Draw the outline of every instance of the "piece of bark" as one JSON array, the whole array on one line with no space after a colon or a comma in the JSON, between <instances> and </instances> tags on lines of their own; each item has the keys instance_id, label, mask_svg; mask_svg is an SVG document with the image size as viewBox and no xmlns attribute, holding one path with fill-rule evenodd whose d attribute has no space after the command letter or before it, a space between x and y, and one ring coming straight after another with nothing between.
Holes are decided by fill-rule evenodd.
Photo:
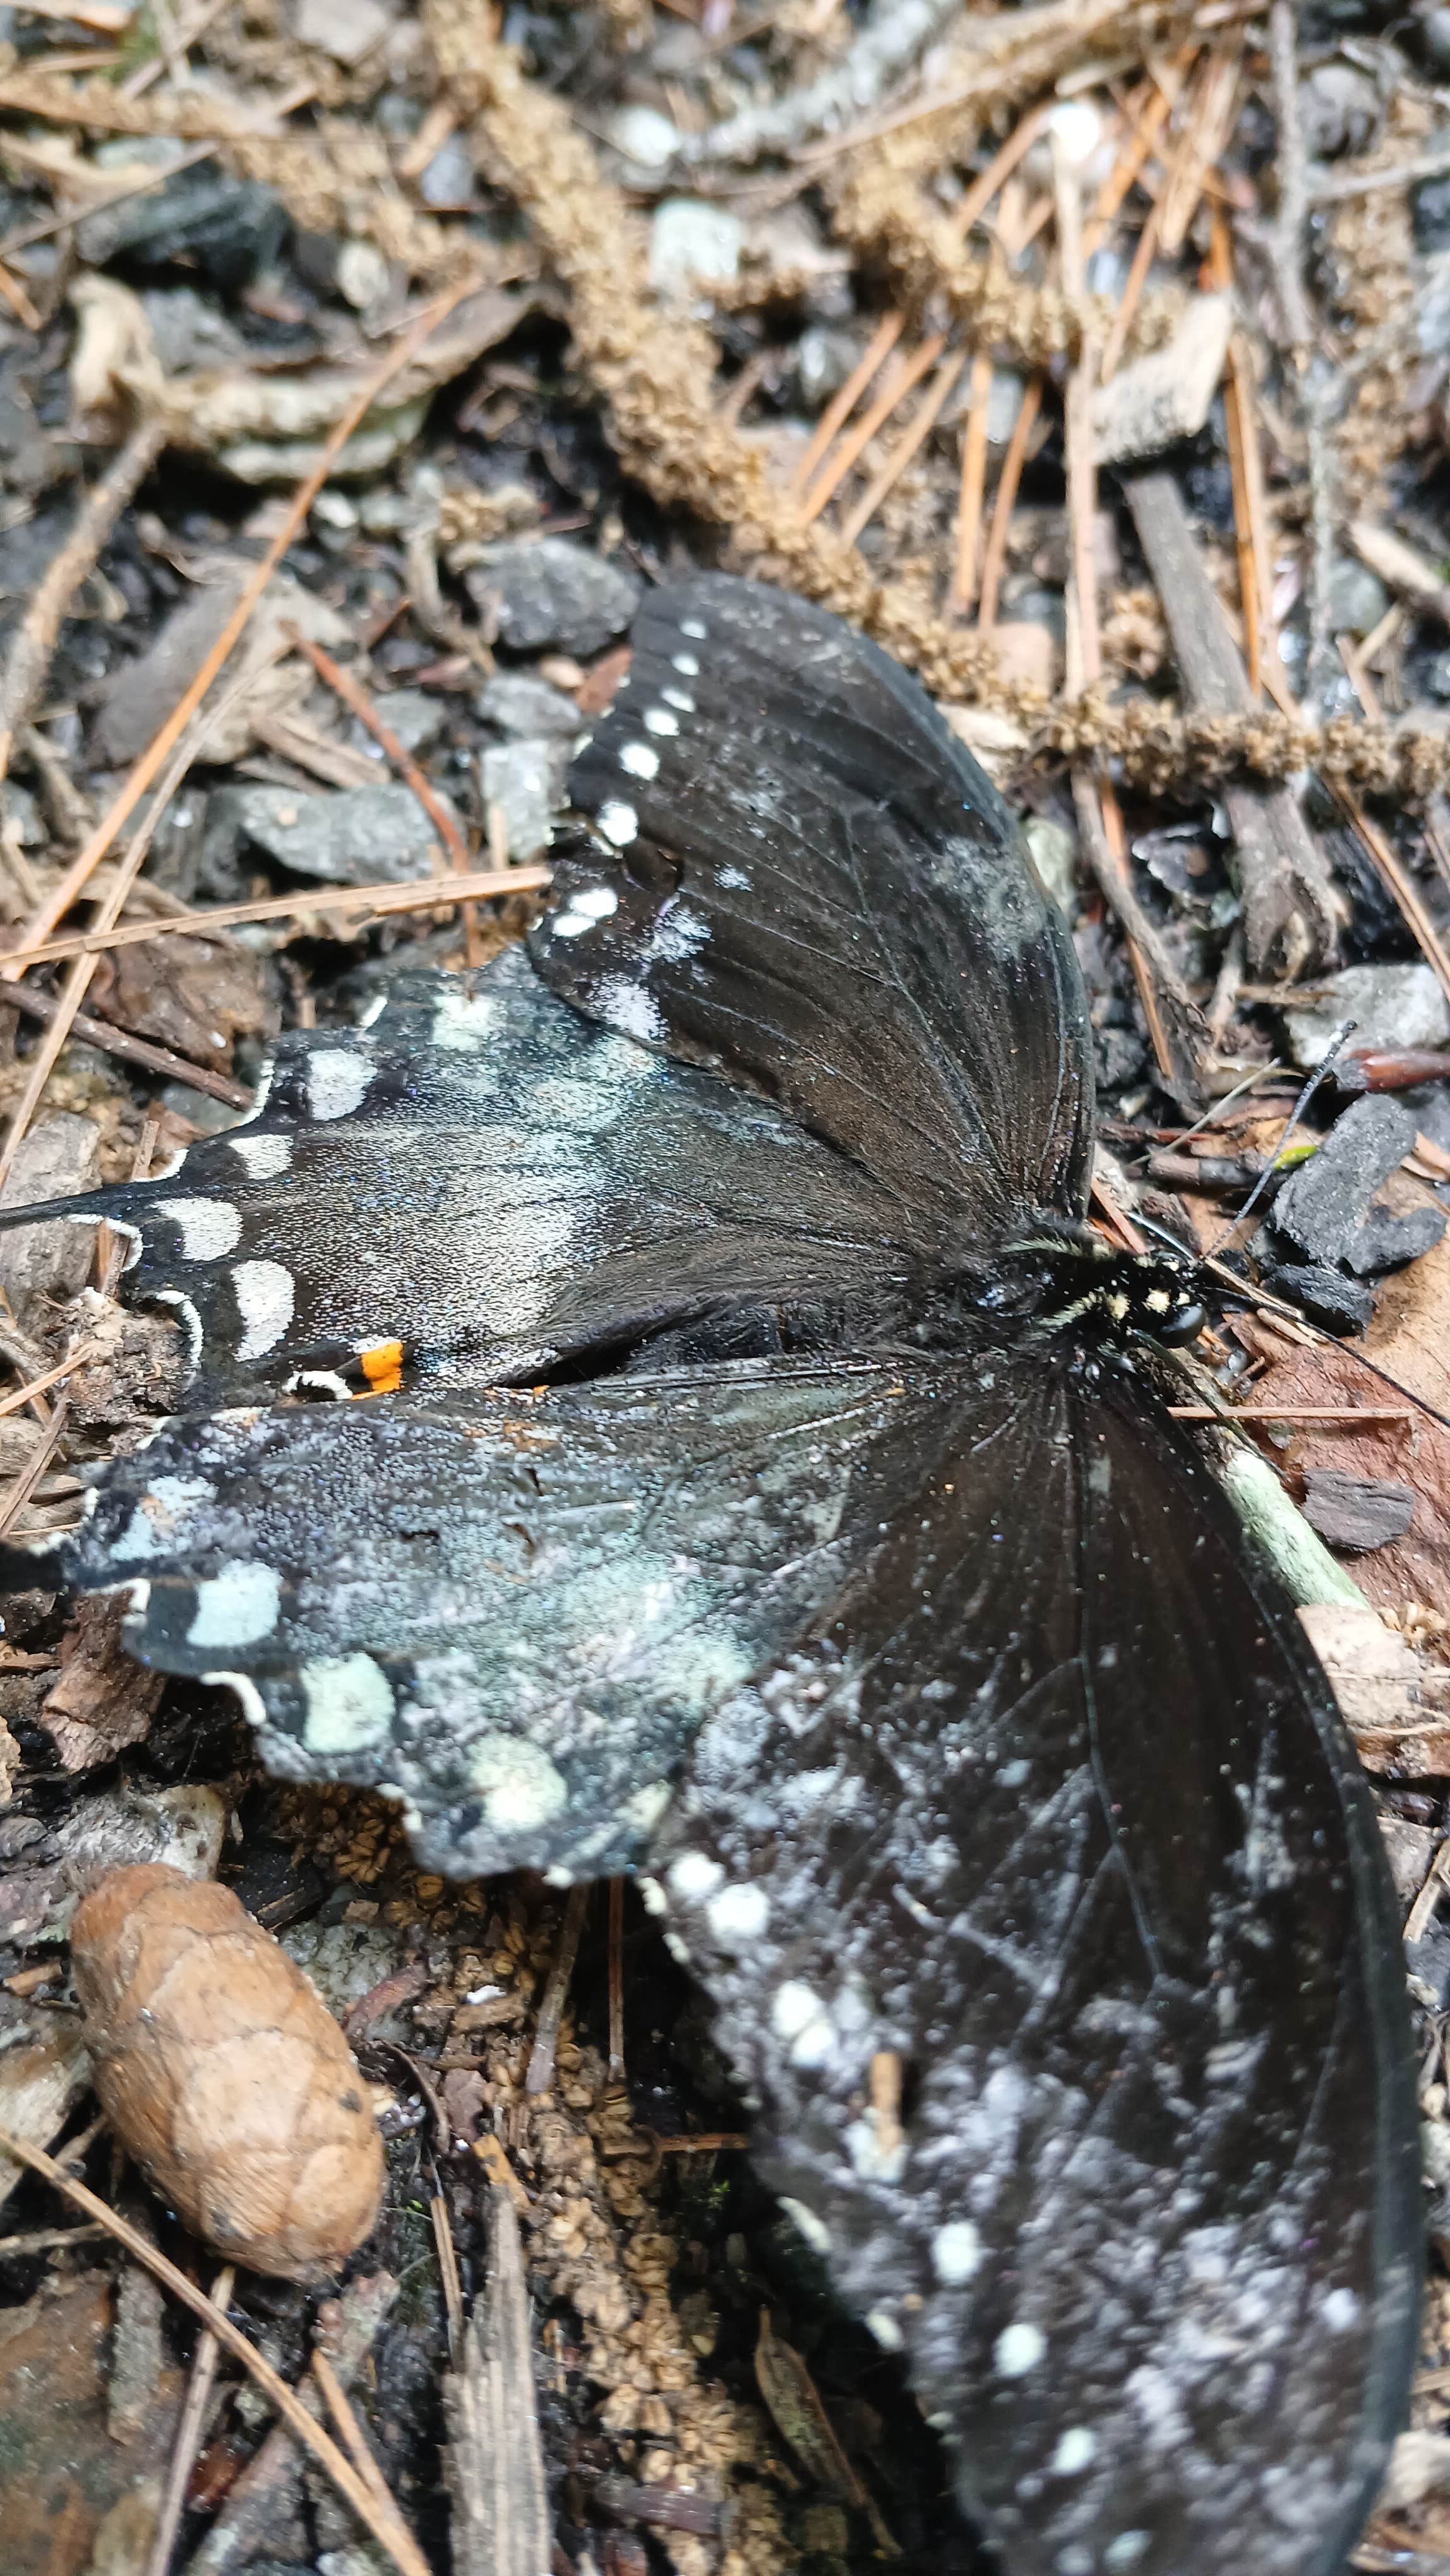
<instances>
[{"instance_id":1,"label":"piece of bark","mask_svg":"<svg viewBox=\"0 0 1450 2576\"><path fill-rule=\"evenodd\" d=\"M1092 415L1095 455L1099 467L1155 454L1182 438L1196 436L1204 424L1223 369L1232 322L1232 300L1226 293L1197 296L1173 341L1118 370L1093 396Z\"/></svg>"},{"instance_id":2,"label":"piece of bark","mask_svg":"<svg viewBox=\"0 0 1450 2576\"><path fill-rule=\"evenodd\" d=\"M552 2538L539 2434L529 2305L517 2219L509 2194L491 2189L491 2265L485 2318L475 2309L466 2333L460 2365L443 2384L447 2430L446 2475L452 2506L451 2533L454 2576L551 2576Z\"/></svg>"},{"instance_id":3,"label":"piece of bark","mask_svg":"<svg viewBox=\"0 0 1450 2576\"><path fill-rule=\"evenodd\" d=\"M1291 787L1264 788L1233 781L1222 790L1236 846L1247 956L1254 973L1263 973L1277 948L1291 974L1329 957L1338 926L1337 907L1327 863L1312 837ZM1191 531L1188 514L1174 479L1164 472L1126 476L1123 486L1160 599L1185 693L1193 705L1213 712L1247 713L1255 707L1243 666Z\"/></svg>"},{"instance_id":4,"label":"piece of bark","mask_svg":"<svg viewBox=\"0 0 1450 2576\"><path fill-rule=\"evenodd\" d=\"M62 1769L75 1773L112 1758L118 1750L145 1739L164 1687L164 1676L147 1670L126 1654L120 1640L124 1603L117 1596L97 1596L80 1600L60 1646L61 1673L38 1713L54 1742Z\"/></svg>"},{"instance_id":5,"label":"piece of bark","mask_svg":"<svg viewBox=\"0 0 1450 2576\"><path fill-rule=\"evenodd\" d=\"M35 2041L8 2048L0 2057L0 2123L9 2135L36 2146L48 2148L89 2083L90 2061L78 2024L71 2016L49 2016ZM21 2178L23 2169L11 2158L0 2153L0 2206Z\"/></svg>"},{"instance_id":6,"label":"piece of bark","mask_svg":"<svg viewBox=\"0 0 1450 2576\"><path fill-rule=\"evenodd\" d=\"M1332 1469L1316 1468L1307 1473L1303 1511L1311 1526L1331 1546L1352 1553L1371 1551L1405 1534L1412 1522L1415 1499L1413 1488L1395 1481L1357 1478Z\"/></svg>"},{"instance_id":7,"label":"piece of bark","mask_svg":"<svg viewBox=\"0 0 1450 2576\"><path fill-rule=\"evenodd\" d=\"M1318 1603L1298 1613L1332 1686L1366 1769L1412 1777L1450 1775L1450 1669L1430 1661L1368 1607Z\"/></svg>"},{"instance_id":8,"label":"piece of bark","mask_svg":"<svg viewBox=\"0 0 1450 2576\"><path fill-rule=\"evenodd\" d=\"M91 1120L70 1112L60 1112L33 1128L20 1145L0 1193L0 1207L10 1208L78 1194L92 1188L100 1178L100 1133ZM22 1323L28 1307L39 1298L67 1298L84 1286L94 1258L94 1231L90 1224L59 1219L19 1228L0 1239L0 1281Z\"/></svg>"},{"instance_id":9,"label":"piece of bark","mask_svg":"<svg viewBox=\"0 0 1450 2576\"><path fill-rule=\"evenodd\" d=\"M274 2425L232 2486L218 2518L189 2561L184 2576L227 2576L266 2551L292 2513L303 2491L303 2461L286 2426ZM343 2388L350 2391L399 2292L399 2282L383 2271L357 2278L318 2312L317 2335ZM326 2410L310 2374L299 2387L300 2402L321 2422Z\"/></svg>"}]
</instances>

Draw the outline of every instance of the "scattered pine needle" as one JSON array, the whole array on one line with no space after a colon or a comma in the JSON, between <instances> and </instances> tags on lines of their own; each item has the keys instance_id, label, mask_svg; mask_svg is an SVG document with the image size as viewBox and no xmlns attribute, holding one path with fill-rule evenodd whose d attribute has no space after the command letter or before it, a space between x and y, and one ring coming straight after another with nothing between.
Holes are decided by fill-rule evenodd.
<instances>
[{"instance_id":1,"label":"scattered pine needle","mask_svg":"<svg viewBox=\"0 0 1450 2576\"><path fill-rule=\"evenodd\" d=\"M1040 373L1032 377L1025 388L999 476L991 524L984 556L977 624L979 632L989 636L995 624L1010 527L1027 453L1041 407L1045 379Z\"/></svg>"},{"instance_id":2,"label":"scattered pine needle","mask_svg":"<svg viewBox=\"0 0 1450 2576\"><path fill-rule=\"evenodd\" d=\"M857 366L830 402L791 478L790 491L798 493L806 487L841 427L896 345L905 326L905 317L897 311L886 315Z\"/></svg>"},{"instance_id":3,"label":"scattered pine needle","mask_svg":"<svg viewBox=\"0 0 1450 2576\"><path fill-rule=\"evenodd\" d=\"M205 908L155 920L120 924L108 930L68 935L16 953L10 962L26 967L52 960L91 956L177 934L206 938L241 925L265 920L308 919L315 915L386 917L542 889L552 883L552 869L541 864L482 870L463 876L374 885L357 888L330 885L241 904Z\"/></svg>"},{"instance_id":4,"label":"scattered pine needle","mask_svg":"<svg viewBox=\"0 0 1450 2576\"><path fill-rule=\"evenodd\" d=\"M898 405L940 356L945 344L945 334L936 334L921 343L911 357L892 366L877 398L831 460L803 500L800 520L805 527L815 522L864 451Z\"/></svg>"},{"instance_id":5,"label":"scattered pine needle","mask_svg":"<svg viewBox=\"0 0 1450 2576\"><path fill-rule=\"evenodd\" d=\"M954 570L948 603L951 613L964 616L976 598L987 449L988 406L993 382L991 354L978 350L972 361L970 403L963 438Z\"/></svg>"},{"instance_id":6,"label":"scattered pine needle","mask_svg":"<svg viewBox=\"0 0 1450 2576\"><path fill-rule=\"evenodd\" d=\"M190 2474L201 2444L221 2347L209 2327L204 2327L196 2344L191 2371L145 2576L167 2576L182 2518ZM235 2284L235 2269L228 2264L217 2274L210 2293L211 2304L223 2312L229 2307Z\"/></svg>"},{"instance_id":7,"label":"scattered pine needle","mask_svg":"<svg viewBox=\"0 0 1450 2576\"><path fill-rule=\"evenodd\" d=\"M959 351L946 357L935 379L922 398L908 428L864 494L843 523L841 532L844 543L854 544L923 445L960 378L963 364Z\"/></svg>"}]
</instances>

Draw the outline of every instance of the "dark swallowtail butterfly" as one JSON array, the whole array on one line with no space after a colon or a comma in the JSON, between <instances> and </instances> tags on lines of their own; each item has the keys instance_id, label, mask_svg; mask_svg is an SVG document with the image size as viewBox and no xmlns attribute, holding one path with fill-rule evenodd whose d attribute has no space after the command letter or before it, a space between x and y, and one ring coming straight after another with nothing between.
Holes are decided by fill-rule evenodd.
<instances>
[{"instance_id":1,"label":"dark swallowtail butterfly","mask_svg":"<svg viewBox=\"0 0 1450 2576\"><path fill-rule=\"evenodd\" d=\"M1093 1127L1089 1034L1073 949L1000 798L899 668L830 617L764 588L706 577L657 593L638 619L631 679L574 769L577 832L533 946L471 976L402 978L369 1025L284 1040L265 1101L166 1180L66 1204L134 1231L133 1292L176 1308L191 1340L193 1410L105 1472L61 1569L79 1587L131 1586L130 1649L163 1670L231 1682L275 1772L375 1784L402 1800L419 1854L458 1876L532 1865L563 1879L637 1867L756 2110L755 2158L849 2303L895 2351L953 2455L959 2498L1019 2576L1330 2576L1364 2517L1408 2392L1419 2281L1415 2105L1394 1909L1363 1778L1295 1613L1164 1400L1162 1342L1194 1327L1191 1286L1171 1264L1105 1256L1084 1223ZM904 2069L902 2122L873 2107L873 2063Z\"/></svg>"}]
</instances>

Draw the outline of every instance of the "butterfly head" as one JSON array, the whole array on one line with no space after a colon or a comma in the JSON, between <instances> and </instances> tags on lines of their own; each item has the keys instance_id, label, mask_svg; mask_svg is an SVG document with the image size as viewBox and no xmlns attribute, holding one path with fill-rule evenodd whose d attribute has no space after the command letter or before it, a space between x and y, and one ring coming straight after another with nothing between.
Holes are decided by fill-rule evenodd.
<instances>
[{"instance_id":1,"label":"butterfly head","mask_svg":"<svg viewBox=\"0 0 1450 2576\"><path fill-rule=\"evenodd\" d=\"M984 1305L1013 1312L1039 1331L1071 1330L1121 1340L1141 1335L1175 1348L1195 1340L1207 1320L1194 1263L1167 1252L1127 1253L1107 1244L1089 1228L1065 1225L1022 1234L1003 1247L996 1276L979 1301Z\"/></svg>"}]
</instances>

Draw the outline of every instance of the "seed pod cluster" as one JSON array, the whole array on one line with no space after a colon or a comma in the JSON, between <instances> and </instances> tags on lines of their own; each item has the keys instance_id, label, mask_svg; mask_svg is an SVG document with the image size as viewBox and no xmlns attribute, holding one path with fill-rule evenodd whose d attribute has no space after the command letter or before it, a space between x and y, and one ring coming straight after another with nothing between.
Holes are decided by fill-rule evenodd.
<instances>
[{"instance_id":1,"label":"seed pod cluster","mask_svg":"<svg viewBox=\"0 0 1450 2576\"><path fill-rule=\"evenodd\" d=\"M342 2032L300 1970L227 1888L154 1863L124 1868L103 1879L77 1908L72 1935L73 1968L99 2099L118 2136L156 2189L193 2231L228 2258L253 2270L302 2282L325 2278L368 2235L377 2218L384 2177L382 2148L364 2084Z\"/></svg>"}]
</instances>

